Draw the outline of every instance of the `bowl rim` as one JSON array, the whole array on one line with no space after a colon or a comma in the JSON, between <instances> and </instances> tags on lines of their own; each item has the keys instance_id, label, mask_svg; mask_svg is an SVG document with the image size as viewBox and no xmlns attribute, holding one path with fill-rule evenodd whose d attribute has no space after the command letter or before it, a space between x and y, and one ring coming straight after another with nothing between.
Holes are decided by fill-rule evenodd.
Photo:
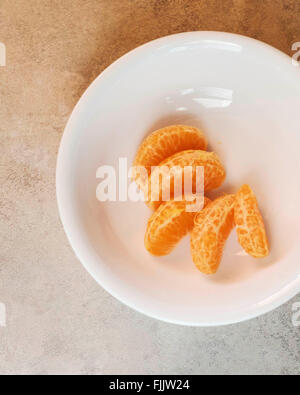
<instances>
[{"instance_id":1,"label":"bowl rim","mask_svg":"<svg viewBox=\"0 0 300 395\"><path fill-rule=\"evenodd\" d=\"M132 309L149 317L157 319L164 322L186 326L205 327L213 327L234 324L252 319L267 313L275 309L288 301L300 292L300 277L297 278L274 295L254 306L243 311L240 310L230 318L226 319L217 319L206 321L188 321L172 319L165 317L161 314L145 311L126 299L116 290L104 283L99 277L88 262L91 257L90 253L82 241L79 234L70 225L73 221L67 208L68 202L67 194L64 185L65 176L64 171L67 159L67 149L72 139L71 132L76 122L76 117L82 104L92 90L118 66L125 64L129 58L144 51L150 50L162 44L169 44L175 41L188 38L221 40L227 42L234 42L244 46L254 46L259 47L264 50L266 54L275 55L288 65L292 65L292 58L281 51L261 41L242 35L232 33L216 31L193 31L169 35L150 41L130 51L115 61L103 71L99 75L87 88L77 103L73 110L65 127L58 151L56 167L56 194L58 210L61 221L68 240L75 254L78 259L88 272L102 288L118 300ZM300 74L296 67L290 67L289 71L294 70L296 76L300 79Z\"/></svg>"}]
</instances>

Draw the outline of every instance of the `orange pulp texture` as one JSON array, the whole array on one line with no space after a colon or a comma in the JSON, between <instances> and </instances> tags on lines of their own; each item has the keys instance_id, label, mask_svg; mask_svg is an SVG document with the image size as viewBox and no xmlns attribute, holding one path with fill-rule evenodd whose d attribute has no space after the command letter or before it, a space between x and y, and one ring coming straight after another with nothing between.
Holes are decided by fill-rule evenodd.
<instances>
[{"instance_id":1,"label":"orange pulp texture","mask_svg":"<svg viewBox=\"0 0 300 395\"><path fill-rule=\"evenodd\" d=\"M164 160L153 170L151 175L148 179L148 186L146 200L147 205L153 209L157 209L169 190L170 198L174 198L174 186L176 178L180 180L182 185L181 188L183 195L189 193L199 193L202 191L196 190L196 184L199 179L196 169L198 167L204 167L204 192L219 188L224 181L226 176L225 170L220 160L216 154L212 152L208 152L200 150L185 150L187 151L182 151ZM184 168L189 166L192 167L191 178L192 190L188 191L184 191ZM168 176L161 177L160 175L163 169L177 169L174 171L170 171ZM153 194L153 189L156 192Z\"/></svg>"},{"instance_id":2,"label":"orange pulp texture","mask_svg":"<svg viewBox=\"0 0 300 395\"><path fill-rule=\"evenodd\" d=\"M235 221L239 243L247 253L256 258L262 258L269 255L269 247L264 224L258 205L257 200L251 188L247 185L243 185L238 192L236 198L234 214Z\"/></svg>"},{"instance_id":3,"label":"orange pulp texture","mask_svg":"<svg viewBox=\"0 0 300 395\"><path fill-rule=\"evenodd\" d=\"M191 204L191 202L183 201L170 201L162 203L158 209L153 213L148 222L145 238L145 247L151 254L159 256L169 254L180 240L190 231L192 230L194 223L194 218L197 213L195 212L187 212L186 209L187 204ZM204 198L204 207L211 201L207 198Z\"/></svg>"},{"instance_id":4,"label":"orange pulp texture","mask_svg":"<svg viewBox=\"0 0 300 395\"><path fill-rule=\"evenodd\" d=\"M235 195L224 195L207 205L207 207L196 215L194 223L195 223L194 227L191 233L191 250L193 261L198 269L205 274L215 274L219 266L226 241L234 227L234 211Z\"/></svg>"},{"instance_id":5,"label":"orange pulp texture","mask_svg":"<svg viewBox=\"0 0 300 395\"><path fill-rule=\"evenodd\" d=\"M168 157L180 151L191 149L207 150L207 141L202 131L194 127L182 125L173 125L155 131L148 136L141 144L136 155L133 165L145 167L147 171L147 176L151 174L151 167L157 165ZM144 175L138 171L138 168L133 175L138 185L143 190L143 186L147 181L147 177L144 179Z\"/></svg>"}]
</instances>

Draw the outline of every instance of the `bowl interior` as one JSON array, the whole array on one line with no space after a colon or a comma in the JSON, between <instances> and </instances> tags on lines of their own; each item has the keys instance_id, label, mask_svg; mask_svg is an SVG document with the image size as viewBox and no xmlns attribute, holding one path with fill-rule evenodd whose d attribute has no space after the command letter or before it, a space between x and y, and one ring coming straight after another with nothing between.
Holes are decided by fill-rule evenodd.
<instances>
[{"instance_id":1,"label":"bowl interior","mask_svg":"<svg viewBox=\"0 0 300 395\"><path fill-rule=\"evenodd\" d=\"M300 145L300 74L288 57L262 43L239 36L220 33L206 32L175 35L152 42L128 54L109 68L92 84L75 109L66 129L59 156L57 178L59 208L65 228L74 249L84 265L102 286L125 303L149 315L168 321L193 325L215 325L239 321L265 312L285 301L299 290L300 224L300 190L298 176L300 165L299 149ZM200 127L208 137L210 149L220 156L227 170L227 181L213 196L217 196L224 192L235 192L244 183L249 183L256 192L267 227L271 245L271 256L263 260L256 260L246 255L238 244L235 230L230 235L219 271L215 276L205 277L194 266L190 256L188 236L181 242L171 255L161 258L151 257L144 248L143 239L150 210L141 202L99 202L96 198L96 189L101 180L96 178L97 167L105 165L115 166L117 185L119 181L119 158L127 158L129 167L140 143L151 131L170 124L186 124ZM136 188L129 179L129 188Z\"/></svg>"}]
</instances>

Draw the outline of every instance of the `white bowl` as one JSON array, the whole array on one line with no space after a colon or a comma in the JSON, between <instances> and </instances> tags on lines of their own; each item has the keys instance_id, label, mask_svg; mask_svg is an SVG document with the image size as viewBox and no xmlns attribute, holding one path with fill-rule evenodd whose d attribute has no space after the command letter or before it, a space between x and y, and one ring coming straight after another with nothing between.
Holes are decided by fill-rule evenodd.
<instances>
[{"instance_id":1,"label":"white bowl","mask_svg":"<svg viewBox=\"0 0 300 395\"><path fill-rule=\"evenodd\" d=\"M210 326L239 322L265 313L285 302L300 290L300 186L299 182L300 158L300 72L288 56L261 42L241 36L216 32L191 32L164 37L138 48L121 58L102 73L87 90L75 108L64 133L59 153L57 171L57 196L61 218L70 242L78 258L99 284L118 299L138 311L161 320L185 325ZM216 195L223 191L234 192L244 183L249 183L256 192L266 222L271 243L271 256L264 260L256 260L244 254L237 241L235 230L230 236L219 271L215 276L203 276L193 265L189 249L189 237L185 238L171 255L161 258L150 256L144 248L143 241L146 225L150 212L143 202L99 202L96 198L96 170L101 165L118 165L118 157L127 157L131 163L139 144L148 133L160 127L178 123L200 126L207 135L211 149L219 154L227 170L227 181Z\"/></svg>"}]
</instances>

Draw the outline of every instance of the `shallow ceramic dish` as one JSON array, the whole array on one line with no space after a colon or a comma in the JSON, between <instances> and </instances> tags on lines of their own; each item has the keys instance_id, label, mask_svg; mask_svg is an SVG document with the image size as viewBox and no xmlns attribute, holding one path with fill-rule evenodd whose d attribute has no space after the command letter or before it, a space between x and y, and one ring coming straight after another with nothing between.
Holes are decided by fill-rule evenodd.
<instances>
[{"instance_id":1,"label":"shallow ceramic dish","mask_svg":"<svg viewBox=\"0 0 300 395\"><path fill-rule=\"evenodd\" d=\"M249 319L267 312L285 302L300 290L300 185L299 181L300 159L300 72L288 56L261 42L241 36L216 32L192 32L165 37L138 48L121 58L101 74L87 90L75 108L66 128L60 148L57 169L57 195L60 215L71 245L81 262L100 285L125 304L147 315L173 323L201 326L223 325ZM119 158L127 158L130 164L141 141L150 132L160 127L177 123L187 124L201 127L207 135L211 149L219 154L227 170L227 181L219 191L235 192L243 183L249 183L256 192L268 229L271 246L271 256L264 260L256 260L244 254L236 239L235 230L230 236L219 272L215 276L205 277L193 266L189 251L189 237L185 238L171 255L161 258L151 257L143 247L144 232L150 212L143 202L99 202L96 198L96 169L102 165L113 165L117 171Z\"/></svg>"}]
</instances>

